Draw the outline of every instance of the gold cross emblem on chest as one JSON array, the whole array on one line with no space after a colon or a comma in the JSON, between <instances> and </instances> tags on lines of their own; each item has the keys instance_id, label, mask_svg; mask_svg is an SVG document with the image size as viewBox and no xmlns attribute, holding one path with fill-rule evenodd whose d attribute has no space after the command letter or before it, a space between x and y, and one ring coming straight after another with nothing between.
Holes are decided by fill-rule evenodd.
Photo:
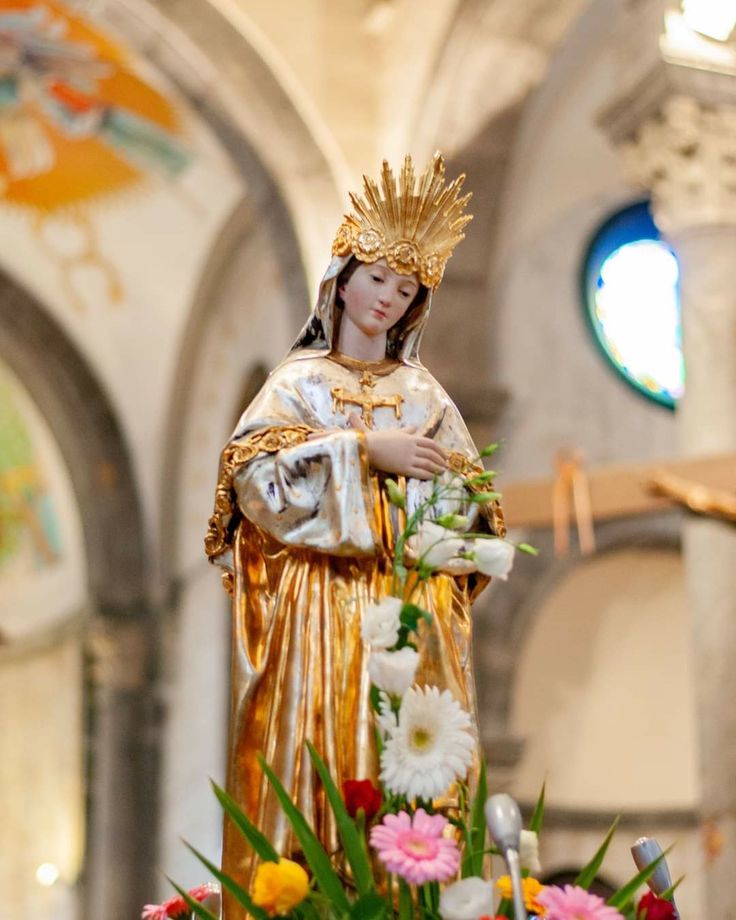
<instances>
[{"instance_id":1,"label":"gold cross emblem on chest","mask_svg":"<svg viewBox=\"0 0 736 920\"><path fill-rule=\"evenodd\" d=\"M376 378L371 372L364 370L361 375L359 382L361 393L354 393L347 390L343 387L334 387L330 390L333 401L333 412L338 413L344 413L346 404L350 404L359 407L363 421L367 427L372 429L374 425L373 409L380 407L393 408L397 419L401 419L401 406L404 398L398 394L380 397L374 395L371 391L376 383Z\"/></svg>"}]
</instances>

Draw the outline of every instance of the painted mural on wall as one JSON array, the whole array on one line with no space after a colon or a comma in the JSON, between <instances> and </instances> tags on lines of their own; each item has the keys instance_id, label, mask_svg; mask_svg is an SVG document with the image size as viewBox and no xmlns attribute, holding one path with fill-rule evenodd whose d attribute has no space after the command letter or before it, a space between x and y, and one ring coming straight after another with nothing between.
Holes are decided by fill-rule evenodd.
<instances>
[{"instance_id":1,"label":"painted mural on wall","mask_svg":"<svg viewBox=\"0 0 736 920\"><path fill-rule=\"evenodd\" d=\"M0 570L24 552L28 554L30 567L34 569L43 568L58 561L61 551L57 515L33 443L31 434L13 397L13 388L8 378L0 376Z\"/></svg>"},{"instance_id":2,"label":"painted mural on wall","mask_svg":"<svg viewBox=\"0 0 736 920\"><path fill-rule=\"evenodd\" d=\"M51 0L41 3L29 0L0 0L0 201L26 210L32 217L42 246L61 263L71 298L81 306L71 281L71 271L80 265L93 265L106 276L109 299L118 302L123 293L112 262L101 254L90 218L90 207L156 177L174 180L191 162L181 121L173 102L138 73L132 54L69 5ZM72 252L57 240L58 233L45 232L48 219L61 216L74 223Z\"/></svg>"},{"instance_id":3,"label":"painted mural on wall","mask_svg":"<svg viewBox=\"0 0 736 920\"><path fill-rule=\"evenodd\" d=\"M83 553L75 500L57 446L42 417L28 395L8 369L0 365L0 611L0 639L5 643L45 627L76 610L84 594Z\"/></svg>"}]
</instances>

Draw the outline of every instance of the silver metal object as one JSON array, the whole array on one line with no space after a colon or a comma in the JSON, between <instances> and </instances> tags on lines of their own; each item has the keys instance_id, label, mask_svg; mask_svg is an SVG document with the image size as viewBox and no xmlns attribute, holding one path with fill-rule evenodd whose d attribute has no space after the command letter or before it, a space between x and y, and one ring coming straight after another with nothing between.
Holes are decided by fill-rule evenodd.
<instances>
[{"instance_id":1,"label":"silver metal object","mask_svg":"<svg viewBox=\"0 0 736 920\"><path fill-rule=\"evenodd\" d=\"M506 865L512 886L515 920L528 920L523 897L519 852L522 823L520 811L514 799L505 794L495 794L486 801L484 808L485 819L492 839L500 851Z\"/></svg>"},{"instance_id":2,"label":"silver metal object","mask_svg":"<svg viewBox=\"0 0 736 920\"><path fill-rule=\"evenodd\" d=\"M631 848L632 855L636 866L641 871L659 857L663 855L663 851L656 838L648 837L640 837ZM658 897L672 887L672 881L666 859L662 858L647 882L649 889ZM673 899L672 900L675 916L679 918L679 913Z\"/></svg>"}]
</instances>

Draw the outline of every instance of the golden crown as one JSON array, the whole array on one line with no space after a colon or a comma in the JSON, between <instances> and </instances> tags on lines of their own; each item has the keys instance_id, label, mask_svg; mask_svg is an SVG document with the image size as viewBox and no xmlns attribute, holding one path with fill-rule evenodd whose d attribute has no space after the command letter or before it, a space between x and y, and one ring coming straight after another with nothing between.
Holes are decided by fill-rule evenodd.
<instances>
[{"instance_id":1,"label":"golden crown","mask_svg":"<svg viewBox=\"0 0 736 920\"><path fill-rule=\"evenodd\" d=\"M392 269L401 274L417 274L421 283L432 289L436 288L442 279L446 263L455 247L464 237L463 229L473 216L461 214L472 194L459 195L465 179L464 173L446 186L444 156L436 153L416 186L413 163L410 156L406 156L400 174L398 188L392 171L387 161L383 161L380 192L376 182L364 175L364 199L351 192L354 212L345 216L333 243L332 254L340 257L351 253L362 262L375 262L384 257Z\"/></svg>"}]
</instances>

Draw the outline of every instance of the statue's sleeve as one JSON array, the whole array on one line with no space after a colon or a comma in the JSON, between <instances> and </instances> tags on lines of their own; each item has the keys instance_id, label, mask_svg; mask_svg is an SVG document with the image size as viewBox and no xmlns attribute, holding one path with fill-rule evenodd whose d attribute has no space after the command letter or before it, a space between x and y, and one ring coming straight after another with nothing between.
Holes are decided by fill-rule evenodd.
<instances>
[{"instance_id":1,"label":"statue's sleeve","mask_svg":"<svg viewBox=\"0 0 736 920\"><path fill-rule=\"evenodd\" d=\"M373 556L377 551L379 540L375 530L375 518L364 434L351 431L336 431L261 456L239 469L234 478L234 487L240 509L244 516L284 544L342 556Z\"/></svg>"},{"instance_id":2,"label":"statue's sleeve","mask_svg":"<svg viewBox=\"0 0 736 920\"><path fill-rule=\"evenodd\" d=\"M285 545L343 556L370 556L376 553L381 542L376 529L374 506L364 434L356 431L336 430L324 433L324 424L314 408L304 399L294 378L300 366L277 369L243 415L233 437L222 453L214 508L204 545L210 560L231 569L231 548L236 527L243 518L251 522Z\"/></svg>"}]
</instances>

